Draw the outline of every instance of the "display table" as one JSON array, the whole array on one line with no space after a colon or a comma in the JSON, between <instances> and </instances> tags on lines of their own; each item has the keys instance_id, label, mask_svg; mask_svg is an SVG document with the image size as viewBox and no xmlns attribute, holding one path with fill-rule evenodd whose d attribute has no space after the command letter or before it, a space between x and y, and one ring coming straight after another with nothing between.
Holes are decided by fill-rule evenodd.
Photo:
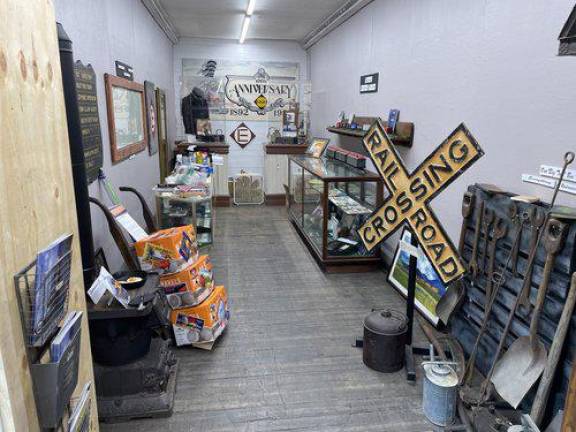
<instances>
[{"instance_id":1,"label":"display table","mask_svg":"<svg viewBox=\"0 0 576 432\"><path fill-rule=\"evenodd\" d=\"M288 212L291 221L319 265L325 272L359 272L377 269L380 264L380 254L378 250L369 252L365 249L361 240L356 231L366 219L383 202L383 183L377 174L351 167L339 161L328 159L320 159L304 156L291 156L289 160L289 187Z\"/></svg>"}]
</instances>

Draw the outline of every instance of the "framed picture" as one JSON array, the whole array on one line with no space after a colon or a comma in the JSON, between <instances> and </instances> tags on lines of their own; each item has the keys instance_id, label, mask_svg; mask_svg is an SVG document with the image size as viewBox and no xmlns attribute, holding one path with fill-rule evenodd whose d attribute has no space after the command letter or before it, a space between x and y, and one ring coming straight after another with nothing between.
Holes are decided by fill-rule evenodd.
<instances>
[{"instance_id":1,"label":"framed picture","mask_svg":"<svg viewBox=\"0 0 576 432\"><path fill-rule=\"evenodd\" d=\"M149 144L148 147L150 156L158 152L158 125L155 88L155 84L149 81L145 81L144 84L145 94L146 112L148 140Z\"/></svg>"},{"instance_id":2,"label":"framed picture","mask_svg":"<svg viewBox=\"0 0 576 432\"><path fill-rule=\"evenodd\" d=\"M282 112L282 132L287 133L296 133L298 129L298 109L292 110L286 110Z\"/></svg>"},{"instance_id":3,"label":"framed picture","mask_svg":"<svg viewBox=\"0 0 576 432\"><path fill-rule=\"evenodd\" d=\"M145 149L148 143L148 138L146 128L146 106L143 85L132 81L105 73L105 81L107 105L108 123L111 147L112 163L117 163Z\"/></svg>"},{"instance_id":4,"label":"framed picture","mask_svg":"<svg viewBox=\"0 0 576 432\"><path fill-rule=\"evenodd\" d=\"M314 138L306 151L306 154L312 157L319 158L322 156L330 140L323 138Z\"/></svg>"},{"instance_id":5,"label":"framed picture","mask_svg":"<svg viewBox=\"0 0 576 432\"><path fill-rule=\"evenodd\" d=\"M436 313L436 307L440 299L445 293L447 288L443 283L430 262L422 252L418 257L417 266L415 302L415 306L430 322L436 326L438 325L439 319ZM395 253L394 260L388 275L388 282L405 297L407 297L409 258L411 256L398 245ZM404 228L401 239L410 245L412 232L408 229Z\"/></svg>"},{"instance_id":6,"label":"framed picture","mask_svg":"<svg viewBox=\"0 0 576 432\"><path fill-rule=\"evenodd\" d=\"M196 135L201 136L211 136L212 134L212 128L211 121L208 119L199 119L197 120L196 131Z\"/></svg>"},{"instance_id":7,"label":"framed picture","mask_svg":"<svg viewBox=\"0 0 576 432\"><path fill-rule=\"evenodd\" d=\"M156 88L156 100L157 112L158 130L159 150L159 154L161 181L162 184L166 176L169 174L168 169L168 146L167 127L166 104L166 95L164 91L159 88Z\"/></svg>"}]
</instances>

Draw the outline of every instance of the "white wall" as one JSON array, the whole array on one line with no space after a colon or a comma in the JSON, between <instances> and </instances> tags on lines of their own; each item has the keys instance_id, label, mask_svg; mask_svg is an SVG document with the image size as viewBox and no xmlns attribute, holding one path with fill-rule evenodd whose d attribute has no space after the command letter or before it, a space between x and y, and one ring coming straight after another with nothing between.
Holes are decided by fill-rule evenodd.
<instances>
[{"instance_id":1,"label":"white wall","mask_svg":"<svg viewBox=\"0 0 576 432\"><path fill-rule=\"evenodd\" d=\"M107 118L104 73L115 74L115 60L120 60L134 67L135 81L142 83L147 79L166 91L168 132L169 144L174 141L175 120L173 111L169 108L174 105L173 80L173 53L172 44L150 15L140 0L55 0L57 21L61 22L73 42L74 58L86 64L91 63L97 76L98 105L103 145L104 169L114 186L133 186L144 194L149 204L155 209L151 187L159 182L159 154L150 156L147 149L139 153L132 159L112 165L111 159ZM122 265L121 257L109 233L107 224L100 210L92 204L91 208L95 248L103 246L109 265L114 272ZM132 216L145 227L138 201L123 192L120 196ZM101 199L106 196L96 181L89 186L90 195Z\"/></svg>"},{"instance_id":2,"label":"white wall","mask_svg":"<svg viewBox=\"0 0 576 432\"><path fill-rule=\"evenodd\" d=\"M186 38L183 38L174 47L174 92L176 96L174 106L177 122L176 139L185 139L180 110L181 106L182 60L186 58L202 58L220 60L273 61L294 62L299 64L300 78L307 79L307 55L298 43L287 41L249 40L240 45L237 40ZM229 175L238 174L241 168L248 172L264 174L264 147L269 126L268 122L253 122L247 123L257 137L247 146L243 149L232 140L229 135L238 126L239 122L227 122L225 132L226 140L230 147L229 168Z\"/></svg>"},{"instance_id":3,"label":"white wall","mask_svg":"<svg viewBox=\"0 0 576 432\"><path fill-rule=\"evenodd\" d=\"M391 108L401 109L401 120L415 122L414 148L400 150L407 164L414 169L461 122L465 122L487 154L437 198L432 205L455 241L459 236L461 197L467 185L476 182L494 183L515 192L537 195L550 200L551 190L521 182L521 173L537 173L540 164L560 165L564 152L576 149L576 57L556 57L558 46L557 37L574 4L573 0L376 0L363 10L311 48L312 108L312 124L315 135L327 135L325 127L335 122L340 110L361 115L377 115L385 117ZM380 72L380 91L373 95L359 95L359 75ZM576 196L563 195L564 203L576 205ZM351 141L345 141L344 146L354 145Z\"/></svg>"}]
</instances>

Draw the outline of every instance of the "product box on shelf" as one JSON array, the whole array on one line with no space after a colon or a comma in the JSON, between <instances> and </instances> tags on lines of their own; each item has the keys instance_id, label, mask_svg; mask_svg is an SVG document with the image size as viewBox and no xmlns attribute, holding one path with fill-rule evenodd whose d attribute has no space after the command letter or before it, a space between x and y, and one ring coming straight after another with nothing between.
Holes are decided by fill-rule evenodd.
<instances>
[{"instance_id":1,"label":"product box on shelf","mask_svg":"<svg viewBox=\"0 0 576 432\"><path fill-rule=\"evenodd\" d=\"M348 152L346 156L346 162L347 164L356 168L363 169L366 167L366 157L361 154L354 152Z\"/></svg>"},{"instance_id":2,"label":"product box on shelf","mask_svg":"<svg viewBox=\"0 0 576 432\"><path fill-rule=\"evenodd\" d=\"M167 296L168 303L172 309L184 308L197 305L203 302L212 292L214 288L213 269L212 264L208 255L202 255L198 260L179 272L161 275L160 278L160 284L163 288Z\"/></svg>"},{"instance_id":3,"label":"product box on shelf","mask_svg":"<svg viewBox=\"0 0 576 432\"><path fill-rule=\"evenodd\" d=\"M228 304L228 296L224 286L217 286L206 300L197 306L171 311L171 318L177 346L214 342L221 334L229 321L230 315Z\"/></svg>"},{"instance_id":4,"label":"product box on shelf","mask_svg":"<svg viewBox=\"0 0 576 432\"><path fill-rule=\"evenodd\" d=\"M195 229L193 225L187 225L181 227L171 228L158 231L135 243L135 250L142 270L162 274L179 272L198 259L198 248Z\"/></svg>"}]
</instances>

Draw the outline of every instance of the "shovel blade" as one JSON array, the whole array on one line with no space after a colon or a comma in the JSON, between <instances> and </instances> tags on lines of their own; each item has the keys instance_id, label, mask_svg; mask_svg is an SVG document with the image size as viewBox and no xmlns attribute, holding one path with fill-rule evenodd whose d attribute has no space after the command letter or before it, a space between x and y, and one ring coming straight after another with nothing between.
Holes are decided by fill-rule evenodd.
<instances>
[{"instance_id":1,"label":"shovel blade","mask_svg":"<svg viewBox=\"0 0 576 432\"><path fill-rule=\"evenodd\" d=\"M436 307L436 314L441 321L447 326L450 317L461 301L463 297L464 293L464 289L463 284L459 281L449 288L441 298L438 303Z\"/></svg>"},{"instance_id":2,"label":"shovel blade","mask_svg":"<svg viewBox=\"0 0 576 432\"><path fill-rule=\"evenodd\" d=\"M509 348L496 365L492 379L495 388L500 396L516 409L527 393L543 372L547 359L546 347L538 340L538 349L533 353L529 337L524 336L517 339Z\"/></svg>"}]
</instances>

